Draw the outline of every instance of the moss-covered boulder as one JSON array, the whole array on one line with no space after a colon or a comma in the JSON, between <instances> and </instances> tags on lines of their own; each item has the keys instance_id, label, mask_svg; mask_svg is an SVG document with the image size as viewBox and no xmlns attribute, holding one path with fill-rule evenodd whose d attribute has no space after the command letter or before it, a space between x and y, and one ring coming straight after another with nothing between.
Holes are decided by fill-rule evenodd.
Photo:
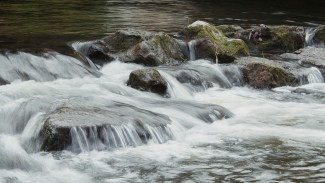
<instances>
[{"instance_id":1,"label":"moss-covered boulder","mask_svg":"<svg viewBox=\"0 0 325 183\"><path fill-rule=\"evenodd\" d=\"M195 47L196 55L196 59L206 59L221 63L229 63L234 61L237 57L249 55L249 50L245 42L239 39L230 39L226 37L223 33L214 26L208 23L200 21L197 21L187 27L178 34L185 39L195 39L196 41Z\"/></svg>"},{"instance_id":2,"label":"moss-covered boulder","mask_svg":"<svg viewBox=\"0 0 325 183\"><path fill-rule=\"evenodd\" d=\"M154 66L165 64L171 64L181 62L187 60L183 53L178 42L172 37L165 33L158 33L143 31L135 30L131 30L133 29L125 31L118 31L114 34L107 37L101 40L90 42L78 47L77 50L84 54L94 62L100 65L102 65L115 59L125 62L131 62L145 65Z\"/></svg>"},{"instance_id":3,"label":"moss-covered boulder","mask_svg":"<svg viewBox=\"0 0 325 183\"><path fill-rule=\"evenodd\" d=\"M325 25L321 26L317 28L314 36L312 40L314 41L312 42L319 45L323 45L324 47L325 43Z\"/></svg>"},{"instance_id":4,"label":"moss-covered boulder","mask_svg":"<svg viewBox=\"0 0 325 183\"><path fill-rule=\"evenodd\" d=\"M249 85L255 88L271 88L283 86L291 86L295 84L296 84L296 79L293 74L289 73L284 70L280 68L271 66L271 65L260 63L249 63L245 69L243 69L244 79L248 84Z\"/></svg>"},{"instance_id":5,"label":"moss-covered boulder","mask_svg":"<svg viewBox=\"0 0 325 183\"><path fill-rule=\"evenodd\" d=\"M184 55L178 42L172 37L165 33L157 33L149 39L141 42L130 49L129 49L125 55L120 57L121 60L127 62L132 62L141 64L149 66L155 66L165 64L173 64L187 60L185 55Z\"/></svg>"},{"instance_id":6,"label":"moss-covered boulder","mask_svg":"<svg viewBox=\"0 0 325 183\"><path fill-rule=\"evenodd\" d=\"M167 88L167 82L162 78L160 74L156 69L148 68L146 69L144 69L136 70L130 73L128 83L127 81L127 85L131 86L133 88L140 90L146 91L150 91L154 93L163 94L166 92Z\"/></svg>"},{"instance_id":7,"label":"moss-covered boulder","mask_svg":"<svg viewBox=\"0 0 325 183\"><path fill-rule=\"evenodd\" d=\"M263 58L253 57L245 57L239 59L235 61L237 64L242 66L242 71L245 83L255 88L264 89L269 88L267 89L283 86L295 86L298 82L298 76L293 73L299 69L294 66L288 65L280 61L271 60Z\"/></svg>"},{"instance_id":8,"label":"moss-covered boulder","mask_svg":"<svg viewBox=\"0 0 325 183\"><path fill-rule=\"evenodd\" d=\"M248 29L237 32L233 37L241 39L245 41L249 47L251 52L264 52L277 53L292 52L299 49L304 47L305 39L305 32L303 27L297 26L288 26L284 25L280 26L269 26L261 25L261 26Z\"/></svg>"}]
</instances>

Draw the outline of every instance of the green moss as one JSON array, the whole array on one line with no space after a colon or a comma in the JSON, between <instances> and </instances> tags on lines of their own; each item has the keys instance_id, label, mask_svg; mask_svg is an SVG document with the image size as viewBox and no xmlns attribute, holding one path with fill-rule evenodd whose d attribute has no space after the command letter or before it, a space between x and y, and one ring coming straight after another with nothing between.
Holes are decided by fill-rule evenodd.
<instances>
[{"instance_id":1,"label":"green moss","mask_svg":"<svg viewBox=\"0 0 325 183\"><path fill-rule=\"evenodd\" d=\"M204 51L207 53L203 54L211 59L216 57L216 62L218 62L218 57L220 57L219 59L221 60L226 59L231 62L238 56L244 56L249 55L249 49L245 42L241 40L232 40L228 38L218 29L212 25L208 24L203 24L205 25L200 24L202 25L190 26L189 25L188 30L189 34L198 39L206 39L210 40L215 44L211 44L209 48Z\"/></svg>"},{"instance_id":2,"label":"green moss","mask_svg":"<svg viewBox=\"0 0 325 183\"><path fill-rule=\"evenodd\" d=\"M170 40L171 38L165 33L161 33L163 34L159 34L154 37L156 44L161 46L164 51L168 57L170 57L171 51L169 47L171 40Z\"/></svg>"},{"instance_id":3,"label":"green moss","mask_svg":"<svg viewBox=\"0 0 325 183\"><path fill-rule=\"evenodd\" d=\"M270 81L277 84L280 86L287 85L291 85L292 83L292 79L286 71L278 67L274 67L270 65L263 63L251 63L247 66L250 68L254 70L262 67L262 69L270 73L272 77L270 79L272 80Z\"/></svg>"},{"instance_id":4,"label":"green moss","mask_svg":"<svg viewBox=\"0 0 325 183\"><path fill-rule=\"evenodd\" d=\"M287 49L291 51L296 50L297 46L296 39L292 36L294 36L292 32L290 31L290 27L288 26L281 26L274 28L272 31L272 33L276 35L281 42L282 43L282 47Z\"/></svg>"},{"instance_id":5,"label":"green moss","mask_svg":"<svg viewBox=\"0 0 325 183\"><path fill-rule=\"evenodd\" d=\"M228 54L233 56L238 55L249 55L249 49L247 45L246 45L244 41L237 39L232 39L234 40L229 40L227 44L225 45L223 45L225 50Z\"/></svg>"}]
</instances>

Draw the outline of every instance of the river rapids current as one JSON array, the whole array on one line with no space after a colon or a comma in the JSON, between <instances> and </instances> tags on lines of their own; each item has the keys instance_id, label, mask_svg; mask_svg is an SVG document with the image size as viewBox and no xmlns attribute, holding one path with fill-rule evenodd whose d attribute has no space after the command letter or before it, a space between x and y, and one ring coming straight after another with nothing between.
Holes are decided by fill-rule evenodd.
<instances>
[{"instance_id":1,"label":"river rapids current","mask_svg":"<svg viewBox=\"0 0 325 183\"><path fill-rule=\"evenodd\" d=\"M139 91L125 85L130 72L144 67L140 65L123 63L117 60L107 64L98 70L93 67L86 67L74 58L54 52L50 52L37 56L25 52L7 53L0 54L0 77L11 83L0 87L0 182L9 183L20 182L27 183L34 182L61 183L72 182L84 183L91 182L241 182L325 182L325 86L324 79L317 68L306 69L308 82L296 87L282 87L271 90L257 90L244 85L241 71L234 65L217 65L205 60L190 61L182 65L156 67L168 84L167 96L162 96L148 92ZM116 114L133 116L140 115L133 108L140 109L153 114L158 113L168 117L170 121L166 128L150 127L159 123L159 119L149 117L147 131L152 137L144 143L134 133L134 126L127 124L102 129L101 133L114 135L100 142L97 128L91 130L92 137L86 137L83 128L71 128L72 148L63 151L51 152L42 152L37 142L38 134L44 123L45 117L61 104L82 106L86 103L95 107L109 106ZM199 107L206 105L219 105L229 109L232 117L219 119L217 114ZM182 83L176 79L176 73L186 69L195 81ZM202 110L206 114L200 116Z\"/></svg>"}]
</instances>

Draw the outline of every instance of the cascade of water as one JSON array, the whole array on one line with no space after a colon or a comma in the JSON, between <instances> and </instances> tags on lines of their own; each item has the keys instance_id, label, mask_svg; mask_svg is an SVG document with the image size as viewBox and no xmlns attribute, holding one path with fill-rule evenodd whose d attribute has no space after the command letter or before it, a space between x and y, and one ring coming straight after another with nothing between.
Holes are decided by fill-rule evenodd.
<instances>
[{"instance_id":1,"label":"cascade of water","mask_svg":"<svg viewBox=\"0 0 325 183\"><path fill-rule=\"evenodd\" d=\"M196 52L195 47L197 42L196 40L192 40L188 42L189 52L189 56L190 54L189 60L192 61L196 60Z\"/></svg>"},{"instance_id":2,"label":"cascade of water","mask_svg":"<svg viewBox=\"0 0 325 183\"><path fill-rule=\"evenodd\" d=\"M3 80L10 83L16 80L20 80L51 81L60 78L69 79L77 77L94 76L98 76L99 74L96 70L88 67L83 64L78 60L72 57L67 56L57 53L53 52L45 53L41 56L37 56L27 53L19 52L14 54L10 53L0 54L0 81Z\"/></svg>"},{"instance_id":3,"label":"cascade of water","mask_svg":"<svg viewBox=\"0 0 325 183\"><path fill-rule=\"evenodd\" d=\"M220 68L227 79L231 84L231 85L236 86L242 86L244 85L244 81L242 73L240 69L237 65L227 65L225 66L220 66Z\"/></svg>"},{"instance_id":4,"label":"cascade of water","mask_svg":"<svg viewBox=\"0 0 325 183\"><path fill-rule=\"evenodd\" d=\"M176 40L179 45L181 49L183 54L185 54L183 55L187 57L186 58L190 59L190 56L188 43L182 40L176 39Z\"/></svg>"},{"instance_id":5,"label":"cascade of water","mask_svg":"<svg viewBox=\"0 0 325 183\"><path fill-rule=\"evenodd\" d=\"M324 81L323 75L322 74L319 70L319 69L315 67L312 67L308 69L308 73L310 74L307 75L307 79L309 83L323 83Z\"/></svg>"},{"instance_id":6,"label":"cascade of water","mask_svg":"<svg viewBox=\"0 0 325 183\"><path fill-rule=\"evenodd\" d=\"M306 34L305 39L305 47L310 46L314 45L313 44L313 38L317 29L318 28L312 27L314 28L308 28L305 30Z\"/></svg>"},{"instance_id":7,"label":"cascade of water","mask_svg":"<svg viewBox=\"0 0 325 183\"><path fill-rule=\"evenodd\" d=\"M72 142L71 147L71 152L83 152L95 150L99 150L119 148L134 147L146 144L149 140L155 143L163 143L168 140L177 138L182 130L175 125L159 126L154 127L149 125L144 125L142 130L130 124L126 124L119 126L113 125L109 125L101 127L75 127L71 128L70 133Z\"/></svg>"},{"instance_id":8,"label":"cascade of water","mask_svg":"<svg viewBox=\"0 0 325 183\"><path fill-rule=\"evenodd\" d=\"M300 71L299 74L300 81L300 85L302 85L310 83L323 83L324 81L323 75L322 74L318 68L314 67L309 67L311 68L306 68Z\"/></svg>"}]
</instances>

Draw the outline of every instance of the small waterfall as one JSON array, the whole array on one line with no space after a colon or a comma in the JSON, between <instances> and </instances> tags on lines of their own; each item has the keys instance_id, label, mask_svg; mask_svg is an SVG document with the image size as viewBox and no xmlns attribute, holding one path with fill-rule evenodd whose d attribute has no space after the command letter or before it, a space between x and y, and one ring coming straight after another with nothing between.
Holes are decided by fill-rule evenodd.
<instances>
[{"instance_id":1,"label":"small waterfall","mask_svg":"<svg viewBox=\"0 0 325 183\"><path fill-rule=\"evenodd\" d=\"M195 48L197 41L195 40L190 40L192 41L188 42L189 52L189 56L190 54L189 60L192 61L196 60L196 52Z\"/></svg>"},{"instance_id":2,"label":"small waterfall","mask_svg":"<svg viewBox=\"0 0 325 183\"><path fill-rule=\"evenodd\" d=\"M308 28L305 30L306 34L305 39L305 47L310 46L314 45L313 44L313 38L316 32L317 28L313 27L312 28Z\"/></svg>"},{"instance_id":3,"label":"small waterfall","mask_svg":"<svg viewBox=\"0 0 325 183\"><path fill-rule=\"evenodd\" d=\"M237 65L224 65L226 66L221 65L220 67L223 73L227 78L230 83L234 86L244 86L244 81L242 73L240 69Z\"/></svg>"},{"instance_id":4,"label":"small waterfall","mask_svg":"<svg viewBox=\"0 0 325 183\"><path fill-rule=\"evenodd\" d=\"M311 83L323 83L324 81L323 75L322 74L318 68L314 67L309 67L311 68L303 69L305 70L301 71L300 76L300 83L301 85Z\"/></svg>"},{"instance_id":5,"label":"small waterfall","mask_svg":"<svg viewBox=\"0 0 325 183\"><path fill-rule=\"evenodd\" d=\"M47 81L51 81L55 80L59 78L67 79L71 79L76 77L95 76L99 76L99 72L97 70L87 66L78 60L72 57L59 54L60 53L52 52L44 53L40 56L33 55L28 53L21 52L15 53L8 53L0 54L0 84L2 80L6 83L10 83L16 80L20 80L24 81L29 80L41 81L42 82Z\"/></svg>"},{"instance_id":6,"label":"small waterfall","mask_svg":"<svg viewBox=\"0 0 325 183\"><path fill-rule=\"evenodd\" d=\"M183 54L185 54L183 55L187 57L186 58L190 59L189 47L187 42L177 39L176 40L179 45L181 49Z\"/></svg>"},{"instance_id":7,"label":"small waterfall","mask_svg":"<svg viewBox=\"0 0 325 183\"><path fill-rule=\"evenodd\" d=\"M89 151L96 150L101 150L118 148L135 147L145 144L150 141L154 143L163 143L178 136L179 136L180 129L178 129L174 126L170 125L162 126L157 126L143 125L143 129L129 124L119 126L113 125L109 125L101 127L75 127L71 128L70 133L72 142L71 147L71 151L76 153Z\"/></svg>"},{"instance_id":8,"label":"small waterfall","mask_svg":"<svg viewBox=\"0 0 325 183\"><path fill-rule=\"evenodd\" d=\"M324 79L321 72L320 72L318 68L314 67L312 67L308 69L309 74L307 75L307 79L309 83L323 83L324 81Z\"/></svg>"}]
</instances>

